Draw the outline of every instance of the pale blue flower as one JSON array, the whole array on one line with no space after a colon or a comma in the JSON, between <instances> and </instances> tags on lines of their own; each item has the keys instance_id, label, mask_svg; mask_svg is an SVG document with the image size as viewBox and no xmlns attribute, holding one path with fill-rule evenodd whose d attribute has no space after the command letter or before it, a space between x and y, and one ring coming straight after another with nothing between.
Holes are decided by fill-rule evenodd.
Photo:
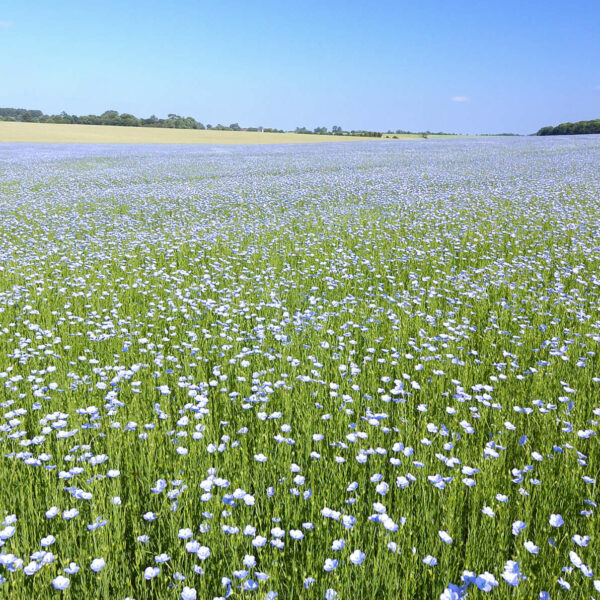
<instances>
[{"instance_id":1,"label":"pale blue flower","mask_svg":"<svg viewBox=\"0 0 600 600\"><path fill-rule=\"evenodd\" d=\"M454 584L450 583L440 596L440 600L461 600L467 597L466 591L466 587L460 587Z\"/></svg>"},{"instance_id":2,"label":"pale blue flower","mask_svg":"<svg viewBox=\"0 0 600 600\"><path fill-rule=\"evenodd\" d=\"M338 565L338 561L335 559L326 558L324 565L324 571L329 572L333 571Z\"/></svg>"},{"instance_id":3,"label":"pale blue flower","mask_svg":"<svg viewBox=\"0 0 600 600\"><path fill-rule=\"evenodd\" d=\"M447 544L452 544L453 541L449 534L445 531L441 529L438 533L439 536L442 541Z\"/></svg>"},{"instance_id":4,"label":"pale blue flower","mask_svg":"<svg viewBox=\"0 0 600 600\"><path fill-rule=\"evenodd\" d=\"M538 554L540 548L531 541L525 541L523 545L528 552L532 554Z\"/></svg>"},{"instance_id":5,"label":"pale blue flower","mask_svg":"<svg viewBox=\"0 0 600 600\"><path fill-rule=\"evenodd\" d=\"M560 527L564 524L564 520L560 514L552 514L550 517L549 521L550 525L556 528Z\"/></svg>"},{"instance_id":6,"label":"pale blue flower","mask_svg":"<svg viewBox=\"0 0 600 600\"><path fill-rule=\"evenodd\" d=\"M70 583L70 580L66 577L60 575L58 576L52 580L52 584L55 590L65 590L69 587Z\"/></svg>"},{"instance_id":7,"label":"pale blue flower","mask_svg":"<svg viewBox=\"0 0 600 600\"><path fill-rule=\"evenodd\" d=\"M345 546L345 541L342 539L338 539L333 541L332 546L332 550L334 551L338 551L344 548Z\"/></svg>"},{"instance_id":8,"label":"pale blue flower","mask_svg":"<svg viewBox=\"0 0 600 600\"><path fill-rule=\"evenodd\" d=\"M161 553L160 555L156 555L154 558L156 563L160 564L168 562L171 558L165 553Z\"/></svg>"},{"instance_id":9,"label":"pale blue flower","mask_svg":"<svg viewBox=\"0 0 600 600\"><path fill-rule=\"evenodd\" d=\"M588 544L590 540L590 536L583 536L576 534L571 538L574 543L581 547L586 547Z\"/></svg>"},{"instance_id":10,"label":"pale blue flower","mask_svg":"<svg viewBox=\"0 0 600 600\"><path fill-rule=\"evenodd\" d=\"M96 573L98 573L104 568L106 564L104 559L102 558L97 558L92 561L90 565L90 569Z\"/></svg>"},{"instance_id":11,"label":"pale blue flower","mask_svg":"<svg viewBox=\"0 0 600 600\"><path fill-rule=\"evenodd\" d=\"M557 581L558 585L560 586L564 589L568 591L571 589L571 585L565 580L563 578L559 578Z\"/></svg>"},{"instance_id":12,"label":"pale blue flower","mask_svg":"<svg viewBox=\"0 0 600 600\"><path fill-rule=\"evenodd\" d=\"M478 589L485 592L489 592L495 587L499 585L494 575L488 572L484 572L484 573L476 577L474 583Z\"/></svg>"},{"instance_id":13,"label":"pale blue flower","mask_svg":"<svg viewBox=\"0 0 600 600\"><path fill-rule=\"evenodd\" d=\"M505 564L504 571L501 576L509 585L513 586L517 586L525 577L520 571L519 563L515 561L510 560Z\"/></svg>"},{"instance_id":14,"label":"pale blue flower","mask_svg":"<svg viewBox=\"0 0 600 600\"><path fill-rule=\"evenodd\" d=\"M147 567L144 571L143 575L146 580L150 580L156 577L160 574L160 568L156 567Z\"/></svg>"},{"instance_id":15,"label":"pale blue flower","mask_svg":"<svg viewBox=\"0 0 600 600\"><path fill-rule=\"evenodd\" d=\"M519 535L519 533L527 527L526 523L522 521L516 520L518 521L513 522L512 527L512 534L515 536Z\"/></svg>"},{"instance_id":16,"label":"pale blue flower","mask_svg":"<svg viewBox=\"0 0 600 600\"><path fill-rule=\"evenodd\" d=\"M34 561L31 561L30 563L23 568L23 572L28 576L32 576L40 570L41 566L40 564Z\"/></svg>"},{"instance_id":17,"label":"pale blue flower","mask_svg":"<svg viewBox=\"0 0 600 600\"><path fill-rule=\"evenodd\" d=\"M242 587L243 591L254 591L258 589L258 584L255 580L250 578L244 582Z\"/></svg>"},{"instance_id":18,"label":"pale blue flower","mask_svg":"<svg viewBox=\"0 0 600 600\"><path fill-rule=\"evenodd\" d=\"M74 575L79 572L80 568L79 567L75 562L71 562L68 567L66 567L63 569L66 574L70 575Z\"/></svg>"},{"instance_id":19,"label":"pale blue flower","mask_svg":"<svg viewBox=\"0 0 600 600\"><path fill-rule=\"evenodd\" d=\"M303 583L306 590L307 589L308 589L311 585L315 583L316 580L312 577L309 577L305 578Z\"/></svg>"},{"instance_id":20,"label":"pale blue flower","mask_svg":"<svg viewBox=\"0 0 600 600\"><path fill-rule=\"evenodd\" d=\"M246 554L242 562L247 568L251 568L255 566L256 564L256 558L252 555L250 555Z\"/></svg>"},{"instance_id":21,"label":"pale blue flower","mask_svg":"<svg viewBox=\"0 0 600 600\"><path fill-rule=\"evenodd\" d=\"M181 596L181 600L196 600L197 596L197 593L195 589L190 587L185 586L182 591Z\"/></svg>"},{"instance_id":22,"label":"pale blue flower","mask_svg":"<svg viewBox=\"0 0 600 600\"><path fill-rule=\"evenodd\" d=\"M47 519L51 519L58 515L60 511L57 507L54 506L52 507L46 511L45 515Z\"/></svg>"}]
</instances>

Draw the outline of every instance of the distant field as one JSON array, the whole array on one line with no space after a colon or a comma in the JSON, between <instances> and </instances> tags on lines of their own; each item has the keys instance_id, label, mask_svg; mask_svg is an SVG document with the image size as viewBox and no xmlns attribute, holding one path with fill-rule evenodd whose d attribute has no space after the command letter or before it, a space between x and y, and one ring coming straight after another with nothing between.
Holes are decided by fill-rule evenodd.
<instances>
[{"instance_id":1,"label":"distant field","mask_svg":"<svg viewBox=\"0 0 600 600\"><path fill-rule=\"evenodd\" d=\"M0 122L0 142L57 143L112 143L135 144L276 144L358 141L373 139L355 136L329 136L288 133L271 133L200 130L148 128L111 126L77 125L8 122ZM414 138L420 136L401 136L407 138Z\"/></svg>"}]
</instances>

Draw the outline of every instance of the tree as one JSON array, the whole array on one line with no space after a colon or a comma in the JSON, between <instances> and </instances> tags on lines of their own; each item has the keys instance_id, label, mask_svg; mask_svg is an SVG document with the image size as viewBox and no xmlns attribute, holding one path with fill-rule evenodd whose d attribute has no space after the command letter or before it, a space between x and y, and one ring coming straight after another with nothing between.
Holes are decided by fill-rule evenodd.
<instances>
[{"instance_id":1,"label":"tree","mask_svg":"<svg viewBox=\"0 0 600 600\"><path fill-rule=\"evenodd\" d=\"M568 122L560 124L554 127L548 126L542 128L535 134L539 136L555 135L593 134L600 133L600 119L585 121L581 121L573 123Z\"/></svg>"}]
</instances>

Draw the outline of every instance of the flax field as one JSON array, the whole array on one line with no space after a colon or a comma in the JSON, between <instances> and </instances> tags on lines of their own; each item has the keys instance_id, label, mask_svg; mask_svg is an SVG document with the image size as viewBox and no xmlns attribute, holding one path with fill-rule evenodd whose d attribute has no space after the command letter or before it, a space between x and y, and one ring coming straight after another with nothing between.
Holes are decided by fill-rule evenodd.
<instances>
[{"instance_id":1,"label":"flax field","mask_svg":"<svg viewBox=\"0 0 600 600\"><path fill-rule=\"evenodd\" d=\"M293 599L600 599L600 367L600 136L569 138L500 138L264 146L0 145L0 599L85 599L132 600Z\"/></svg>"}]
</instances>

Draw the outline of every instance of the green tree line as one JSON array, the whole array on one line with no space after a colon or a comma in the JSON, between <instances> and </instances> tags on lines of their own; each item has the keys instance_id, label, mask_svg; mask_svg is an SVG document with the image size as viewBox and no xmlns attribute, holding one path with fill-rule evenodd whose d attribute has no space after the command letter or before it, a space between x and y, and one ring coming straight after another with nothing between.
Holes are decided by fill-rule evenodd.
<instances>
[{"instance_id":1,"label":"green tree line","mask_svg":"<svg viewBox=\"0 0 600 600\"><path fill-rule=\"evenodd\" d=\"M128 113L120 113L115 110L108 110L100 115L70 115L65 112L55 115L46 115L42 111L17 108L0 108L0 120L25 122L71 124L102 125L140 127L174 128L179 129L207 129L231 131L241 131L242 129L238 123L233 123L228 126L218 124L214 126L210 124L205 125L194 118L189 116L185 117L172 113L165 118L159 118L153 115L147 118L140 118ZM275 128L249 127L244 130L250 131L283 132Z\"/></svg>"},{"instance_id":2,"label":"green tree line","mask_svg":"<svg viewBox=\"0 0 600 600\"><path fill-rule=\"evenodd\" d=\"M359 130L353 130L347 131L338 125L334 125L330 131L325 126L317 127L312 130L305 127L296 127L295 133L321 135L330 135L349 136L347 135L362 137L382 137L382 132Z\"/></svg>"},{"instance_id":3,"label":"green tree line","mask_svg":"<svg viewBox=\"0 0 600 600\"><path fill-rule=\"evenodd\" d=\"M595 120L581 121L573 123L569 122L560 124L556 126L547 126L540 129L536 134L537 136L558 135L594 134L600 133L600 119Z\"/></svg>"}]
</instances>

